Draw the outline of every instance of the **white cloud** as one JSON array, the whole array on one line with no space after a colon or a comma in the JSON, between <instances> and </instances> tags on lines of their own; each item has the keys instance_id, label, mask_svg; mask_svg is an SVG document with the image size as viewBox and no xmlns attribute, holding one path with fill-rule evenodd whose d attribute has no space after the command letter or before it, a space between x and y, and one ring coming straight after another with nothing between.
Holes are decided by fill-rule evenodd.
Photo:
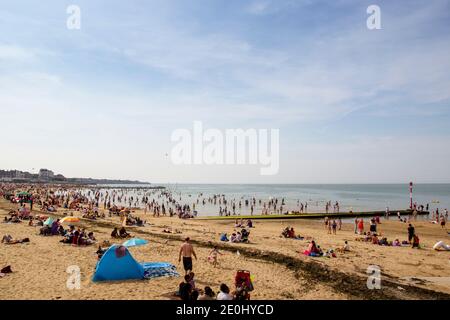
<instances>
[{"instance_id":1,"label":"white cloud","mask_svg":"<svg viewBox=\"0 0 450 320\"><path fill-rule=\"evenodd\" d=\"M36 56L35 52L26 49L15 45L10 45L0 44L0 62L11 61L22 61L20 62L26 61L28 62L33 60L37 57Z\"/></svg>"},{"instance_id":2,"label":"white cloud","mask_svg":"<svg viewBox=\"0 0 450 320\"><path fill-rule=\"evenodd\" d=\"M247 12L252 14L259 15L264 14L271 4L271 1L267 0L263 1L255 1L250 4L247 8Z\"/></svg>"}]
</instances>

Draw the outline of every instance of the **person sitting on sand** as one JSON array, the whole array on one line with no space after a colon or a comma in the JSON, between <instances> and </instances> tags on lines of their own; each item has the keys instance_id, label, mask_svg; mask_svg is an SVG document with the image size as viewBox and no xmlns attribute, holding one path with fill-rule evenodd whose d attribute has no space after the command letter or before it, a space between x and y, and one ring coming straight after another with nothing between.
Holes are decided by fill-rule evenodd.
<instances>
[{"instance_id":1,"label":"person sitting on sand","mask_svg":"<svg viewBox=\"0 0 450 320\"><path fill-rule=\"evenodd\" d=\"M217 296L217 300L233 300L233 298L230 294L230 290L228 286L227 285L222 283L220 286L220 291Z\"/></svg>"},{"instance_id":2,"label":"person sitting on sand","mask_svg":"<svg viewBox=\"0 0 450 320\"><path fill-rule=\"evenodd\" d=\"M234 293L233 294L233 300L250 300L250 296L249 291L244 281L236 285L236 289Z\"/></svg>"},{"instance_id":3,"label":"person sitting on sand","mask_svg":"<svg viewBox=\"0 0 450 320\"><path fill-rule=\"evenodd\" d=\"M320 255L321 250L316 244L314 240L312 240L309 244L307 248L303 253L304 254L310 256L316 256Z\"/></svg>"},{"instance_id":4,"label":"person sitting on sand","mask_svg":"<svg viewBox=\"0 0 450 320\"><path fill-rule=\"evenodd\" d=\"M345 241L344 244L344 246L335 250L338 252L342 252L341 253L352 251L350 249L349 243L348 245L348 241Z\"/></svg>"},{"instance_id":5,"label":"person sitting on sand","mask_svg":"<svg viewBox=\"0 0 450 320\"><path fill-rule=\"evenodd\" d=\"M227 238L227 234L226 233L222 233L220 236L219 240L224 242L228 242L230 240Z\"/></svg>"},{"instance_id":6,"label":"person sitting on sand","mask_svg":"<svg viewBox=\"0 0 450 320\"><path fill-rule=\"evenodd\" d=\"M179 284L179 289L177 293L178 296L184 301L189 301L191 300L192 288L191 284L189 283L190 279L190 276L189 275L185 275L184 280L185 281Z\"/></svg>"},{"instance_id":7,"label":"person sitting on sand","mask_svg":"<svg viewBox=\"0 0 450 320\"><path fill-rule=\"evenodd\" d=\"M320 245L317 245L317 255L319 256L323 256L324 253L323 252L322 247L321 249Z\"/></svg>"},{"instance_id":8,"label":"person sitting on sand","mask_svg":"<svg viewBox=\"0 0 450 320\"><path fill-rule=\"evenodd\" d=\"M93 232L89 232L86 240L86 245L90 245L95 243L96 241L96 237L95 239L94 234Z\"/></svg>"},{"instance_id":9,"label":"person sitting on sand","mask_svg":"<svg viewBox=\"0 0 450 320\"><path fill-rule=\"evenodd\" d=\"M283 230L281 234L284 238L289 238L289 231L290 231L289 227L287 227L284 229Z\"/></svg>"},{"instance_id":10,"label":"person sitting on sand","mask_svg":"<svg viewBox=\"0 0 450 320\"><path fill-rule=\"evenodd\" d=\"M101 245L100 247L99 245L97 252L96 250L97 257L98 255L98 260L100 260L105 252L106 252L106 249L102 249Z\"/></svg>"},{"instance_id":11,"label":"person sitting on sand","mask_svg":"<svg viewBox=\"0 0 450 320\"><path fill-rule=\"evenodd\" d=\"M79 241L79 237L80 233L77 229L77 231L75 231L72 237L72 242L70 242L74 245L78 245Z\"/></svg>"},{"instance_id":12,"label":"person sitting on sand","mask_svg":"<svg viewBox=\"0 0 450 320\"><path fill-rule=\"evenodd\" d=\"M249 231L244 228L241 231L241 242L245 243L249 243L249 239L250 231Z\"/></svg>"},{"instance_id":13,"label":"person sitting on sand","mask_svg":"<svg viewBox=\"0 0 450 320\"><path fill-rule=\"evenodd\" d=\"M235 222L234 227L237 228L241 227L241 223L238 222L238 219L236 219Z\"/></svg>"},{"instance_id":14,"label":"person sitting on sand","mask_svg":"<svg viewBox=\"0 0 450 320\"><path fill-rule=\"evenodd\" d=\"M196 289L195 282L195 273L191 271L188 275L189 275L189 281L188 281L191 286L192 290L195 290Z\"/></svg>"},{"instance_id":15,"label":"person sitting on sand","mask_svg":"<svg viewBox=\"0 0 450 320\"><path fill-rule=\"evenodd\" d=\"M291 227L291 229L289 231L289 238L300 240L302 240L305 238L303 237L302 237L298 235L297 236L293 227Z\"/></svg>"},{"instance_id":16,"label":"person sitting on sand","mask_svg":"<svg viewBox=\"0 0 450 320\"><path fill-rule=\"evenodd\" d=\"M66 232L64 229L65 228L61 225L59 225L58 230L58 234L62 236L64 236Z\"/></svg>"},{"instance_id":17,"label":"person sitting on sand","mask_svg":"<svg viewBox=\"0 0 450 320\"><path fill-rule=\"evenodd\" d=\"M51 235L51 227L47 225L46 225L41 228L40 229L40 235L45 235L43 236Z\"/></svg>"},{"instance_id":18,"label":"person sitting on sand","mask_svg":"<svg viewBox=\"0 0 450 320\"><path fill-rule=\"evenodd\" d=\"M208 286L206 286L203 291L201 295L198 298L198 300L215 300L215 295L212 289Z\"/></svg>"},{"instance_id":19,"label":"person sitting on sand","mask_svg":"<svg viewBox=\"0 0 450 320\"><path fill-rule=\"evenodd\" d=\"M236 242L241 242L242 240L242 236L241 232L238 231L236 235Z\"/></svg>"},{"instance_id":20,"label":"person sitting on sand","mask_svg":"<svg viewBox=\"0 0 450 320\"><path fill-rule=\"evenodd\" d=\"M122 227L119 231L119 236L122 238L126 238L131 237L131 233L130 235L126 230L125 227Z\"/></svg>"},{"instance_id":21,"label":"person sitting on sand","mask_svg":"<svg viewBox=\"0 0 450 320\"><path fill-rule=\"evenodd\" d=\"M400 239L395 239L392 244L392 246L401 246L401 244L399 240Z\"/></svg>"},{"instance_id":22,"label":"person sitting on sand","mask_svg":"<svg viewBox=\"0 0 450 320\"><path fill-rule=\"evenodd\" d=\"M114 238L120 238L118 231L118 229L116 226L111 233L111 237Z\"/></svg>"},{"instance_id":23,"label":"person sitting on sand","mask_svg":"<svg viewBox=\"0 0 450 320\"><path fill-rule=\"evenodd\" d=\"M288 228L287 233L287 237L290 238L295 238L295 233L294 228L291 227L290 230L288 227L287 230Z\"/></svg>"},{"instance_id":24,"label":"person sitting on sand","mask_svg":"<svg viewBox=\"0 0 450 320\"><path fill-rule=\"evenodd\" d=\"M247 227L249 228L253 228L253 223L251 219L248 219L247 222Z\"/></svg>"},{"instance_id":25,"label":"person sitting on sand","mask_svg":"<svg viewBox=\"0 0 450 320\"><path fill-rule=\"evenodd\" d=\"M375 233L372 237L372 244L377 244L377 245L379 244L379 240L376 234Z\"/></svg>"},{"instance_id":26,"label":"person sitting on sand","mask_svg":"<svg viewBox=\"0 0 450 320\"><path fill-rule=\"evenodd\" d=\"M229 241L233 243L237 242L236 239L237 238L236 233L233 233L230 238Z\"/></svg>"},{"instance_id":27,"label":"person sitting on sand","mask_svg":"<svg viewBox=\"0 0 450 320\"><path fill-rule=\"evenodd\" d=\"M60 221L58 218L57 220L52 222L51 229L51 235L56 235L58 234L59 222Z\"/></svg>"}]
</instances>

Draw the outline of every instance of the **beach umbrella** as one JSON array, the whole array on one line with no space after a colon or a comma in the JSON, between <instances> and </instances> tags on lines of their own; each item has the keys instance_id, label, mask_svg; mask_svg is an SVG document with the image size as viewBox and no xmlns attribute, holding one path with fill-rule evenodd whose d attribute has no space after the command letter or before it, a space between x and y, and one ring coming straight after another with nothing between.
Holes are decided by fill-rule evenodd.
<instances>
[{"instance_id":1,"label":"beach umbrella","mask_svg":"<svg viewBox=\"0 0 450 320\"><path fill-rule=\"evenodd\" d=\"M60 222L61 224L66 223L75 223L80 222L80 219L76 217L65 217L60 220Z\"/></svg>"},{"instance_id":2,"label":"beach umbrella","mask_svg":"<svg viewBox=\"0 0 450 320\"><path fill-rule=\"evenodd\" d=\"M48 217L44 223L44 225L50 225L54 222L54 218L53 220L50 216L49 219Z\"/></svg>"},{"instance_id":3,"label":"beach umbrella","mask_svg":"<svg viewBox=\"0 0 450 320\"><path fill-rule=\"evenodd\" d=\"M148 244L148 241L143 239L137 238L133 238L124 242L122 245L126 247L130 247L143 245Z\"/></svg>"}]
</instances>

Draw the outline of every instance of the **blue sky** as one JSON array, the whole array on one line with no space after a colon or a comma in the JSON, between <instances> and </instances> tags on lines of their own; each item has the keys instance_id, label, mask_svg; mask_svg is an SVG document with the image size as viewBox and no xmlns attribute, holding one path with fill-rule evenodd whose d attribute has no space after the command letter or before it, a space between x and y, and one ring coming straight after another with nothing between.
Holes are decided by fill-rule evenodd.
<instances>
[{"instance_id":1,"label":"blue sky","mask_svg":"<svg viewBox=\"0 0 450 320\"><path fill-rule=\"evenodd\" d=\"M450 0L423 1L305 0L199 1L46 1L37 5L32 1L3 1L0 7L0 85L1 137L0 168L25 170L48 167L67 176L82 176L137 179L155 182L293 183L400 182L450 182L449 158L450 154ZM280 172L274 176L259 176L259 166L174 166L165 155L171 151L170 134L176 128L192 128L193 120L201 120L206 128L280 128ZM67 5L76 4L81 8L81 30L66 29ZM367 6L377 4L381 9L381 30L367 30Z\"/></svg>"}]
</instances>

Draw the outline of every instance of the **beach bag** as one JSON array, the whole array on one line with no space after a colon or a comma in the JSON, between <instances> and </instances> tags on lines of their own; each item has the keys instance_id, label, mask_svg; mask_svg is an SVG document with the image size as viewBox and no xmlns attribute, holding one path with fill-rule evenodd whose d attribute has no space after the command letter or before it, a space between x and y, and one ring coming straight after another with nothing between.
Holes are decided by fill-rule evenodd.
<instances>
[{"instance_id":1,"label":"beach bag","mask_svg":"<svg viewBox=\"0 0 450 320\"><path fill-rule=\"evenodd\" d=\"M5 273L3 274L12 273L12 271L11 266L8 266L4 267L4 268L0 270L0 273Z\"/></svg>"}]
</instances>

